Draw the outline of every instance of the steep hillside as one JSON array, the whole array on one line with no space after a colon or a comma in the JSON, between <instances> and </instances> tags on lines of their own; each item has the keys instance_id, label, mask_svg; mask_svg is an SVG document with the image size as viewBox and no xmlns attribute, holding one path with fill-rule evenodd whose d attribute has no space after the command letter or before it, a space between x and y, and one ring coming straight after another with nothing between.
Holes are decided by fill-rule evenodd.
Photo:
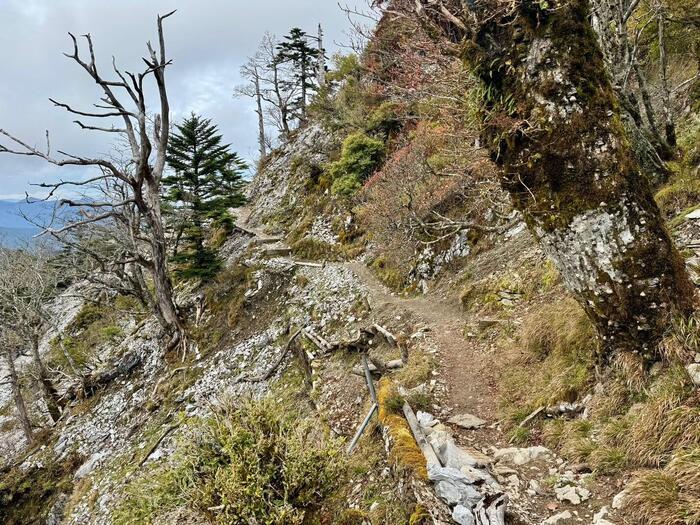
<instances>
[{"instance_id":1,"label":"steep hillside","mask_svg":"<svg viewBox=\"0 0 700 525\"><path fill-rule=\"evenodd\" d=\"M179 280L176 299L187 321L189 346L185 352L170 348L156 320L132 296L99 293L87 281L70 285L52 304L56 328L45 333L39 349L54 372L65 409L54 426L38 393L27 399L33 421L44 429L33 444L26 443L14 417L10 388L0 385L0 521L9 524L342 524L653 524L699 523L698 474L700 470L700 327L696 316L670 318L658 359L636 352L606 363L595 327L531 233L502 186L501 169L485 143L481 115L484 88L447 46L410 18L384 16L362 57L340 57L309 109L309 118L261 161L229 235L215 243L224 267L210 283ZM679 141L689 144L671 165L673 175L655 196L696 286L699 282L700 238L696 107L679 122ZM31 382L34 372L29 357L17 360L22 381Z\"/></svg>"}]
</instances>

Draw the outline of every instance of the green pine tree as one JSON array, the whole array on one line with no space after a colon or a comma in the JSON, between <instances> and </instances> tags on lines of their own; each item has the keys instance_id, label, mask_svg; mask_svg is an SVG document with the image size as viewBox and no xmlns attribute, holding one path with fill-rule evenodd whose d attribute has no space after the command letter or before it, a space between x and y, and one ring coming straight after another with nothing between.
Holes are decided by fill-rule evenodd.
<instances>
[{"instance_id":1,"label":"green pine tree","mask_svg":"<svg viewBox=\"0 0 700 525\"><path fill-rule=\"evenodd\" d=\"M242 174L248 167L235 152L230 152L230 145L224 143L216 125L207 119L193 113L176 127L177 131L171 135L167 158L167 162L174 173L162 179L164 206L169 213L175 236L174 261L177 266L176 272L180 277L209 279L216 273L220 264L215 252L205 241L213 229L224 228L230 231L233 221L228 209L244 203Z\"/></svg>"},{"instance_id":2,"label":"green pine tree","mask_svg":"<svg viewBox=\"0 0 700 525\"><path fill-rule=\"evenodd\" d=\"M292 28L289 33L277 47L278 52L276 58L279 63L291 63L293 67L293 85L301 91L294 108L297 112L300 120L305 121L308 96L309 92L317 89L316 78L321 51L308 45L309 35L300 28Z\"/></svg>"}]
</instances>

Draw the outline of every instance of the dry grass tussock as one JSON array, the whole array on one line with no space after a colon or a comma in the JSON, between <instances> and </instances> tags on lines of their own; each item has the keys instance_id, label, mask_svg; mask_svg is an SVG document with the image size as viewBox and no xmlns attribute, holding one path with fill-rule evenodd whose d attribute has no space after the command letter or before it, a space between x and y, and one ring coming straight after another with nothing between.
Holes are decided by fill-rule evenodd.
<instances>
[{"instance_id":1,"label":"dry grass tussock","mask_svg":"<svg viewBox=\"0 0 700 525\"><path fill-rule=\"evenodd\" d=\"M533 311L525 318L517 335L517 348L523 348L509 365L505 375L504 404L509 416L517 423L530 412L539 406L565 401L575 401L592 386L595 355L598 349L594 328L579 305L571 298L564 298L545 305Z\"/></svg>"}]
</instances>

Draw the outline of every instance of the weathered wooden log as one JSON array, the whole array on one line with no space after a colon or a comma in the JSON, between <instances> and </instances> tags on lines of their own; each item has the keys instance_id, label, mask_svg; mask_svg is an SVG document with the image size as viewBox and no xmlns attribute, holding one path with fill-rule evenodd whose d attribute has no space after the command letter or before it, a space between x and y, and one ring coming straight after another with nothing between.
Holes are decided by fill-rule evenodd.
<instances>
[{"instance_id":1,"label":"weathered wooden log","mask_svg":"<svg viewBox=\"0 0 700 525\"><path fill-rule=\"evenodd\" d=\"M397 338L390 332L386 328L376 323L372 325L375 330L383 336L390 345L395 347L398 346Z\"/></svg>"},{"instance_id":2,"label":"weathered wooden log","mask_svg":"<svg viewBox=\"0 0 700 525\"><path fill-rule=\"evenodd\" d=\"M427 440L421 429L414 412L408 403L405 402L402 409L415 440L426 459L426 463L428 470L433 465L440 467L441 463L436 454L433 448Z\"/></svg>"},{"instance_id":3,"label":"weathered wooden log","mask_svg":"<svg viewBox=\"0 0 700 525\"><path fill-rule=\"evenodd\" d=\"M519 425L519 427L523 428L524 427L532 420L545 410L545 406L540 406L526 417Z\"/></svg>"}]
</instances>

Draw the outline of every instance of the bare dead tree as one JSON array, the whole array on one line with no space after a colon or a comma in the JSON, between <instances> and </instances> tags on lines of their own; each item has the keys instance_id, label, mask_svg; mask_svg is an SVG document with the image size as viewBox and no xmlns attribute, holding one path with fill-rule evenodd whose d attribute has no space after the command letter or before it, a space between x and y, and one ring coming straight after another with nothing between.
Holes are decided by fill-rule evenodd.
<instances>
[{"instance_id":1,"label":"bare dead tree","mask_svg":"<svg viewBox=\"0 0 700 525\"><path fill-rule=\"evenodd\" d=\"M322 26L319 22L318 26L317 41L318 60L317 65L316 77L319 87L323 87L325 85L326 67L326 59L325 50L323 42L323 37L324 35Z\"/></svg>"},{"instance_id":2,"label":"bare dead tree","mask_svg":"<svg viewBox=\"0 0 700 525\"><path fill-rule=\"evenodd\" d=\"M16 349L7 339L4 331L0 335L2 349L2 353L6 361L8 368L8 376L5 381L9 384L12 392L12 396L17 413L17 417L26 439L31 445L34 441L34 435L19 381L15 363L15 353Z\"/></svg>"},{"instance_id":3,"label":"bare dead tree","mask_svg":"<svg viewBox=\"0 0 700 525\"><path fill-rule=\"evenodd\" d=\"M89 59L82 59L76 37L70 33L74 51L65 55L75 61L102 90L101 102L95 105L96 110L81 110L50 98L54 105L80 117L92 119L106 119L111 123L107 126L75 121L81 129L112 134L125 138L128 145L130 171L122 170L110 159L85 157L58 151L60 158L52 157L48 137L46 151L42 151L0 128L0 133L15 145L11 148L0 144L0 153L38 157L55 166L81 166L98 168L100 173L82 181L73 180L40 184L49 190L47 199L53 197L59 189L74 189L98 182L110 183L117 181L125 188L124 200L117 202L102 202L95 200L62 199L60 204L80 209L78 218L59 228L48 227L44 233L57 235L85 225L110 220L123 221L130 211L136 211L144 226L134 235L148 247L148 254L136 253L130 262L139 265L147 271L154 283L155 311L166 332L172 335L171 346L186 345L185 326L175 301L173 287L168 271L166 239L160 201L160 183L165 168L170 129L170 110L164 71L172 63L166 53L163 21L176 11L157 17L158 42L156 48L147 43L148 56L143 59L146 68L139 73L122 72L112 60L114 79L104 78L96 64L93 40L89 34L84 36L88 49ZM159 101L159 110L150 126L146 101L146 82L150 77L155 80ZM117 119L123 127L116 127L112 120Z\"/></svg>"},{"instance_id":4,"label":"bare dead tree","mask_svg":"<svg viewBox=\"0 0 700 525\"><path fill-rule=\"evenodd\" d=\"M256 106L255 112L258 120L258 142L260 158L263 159L267 156L267 144L265 128L265 115L263 109L263 101L261 87L261 65L254 57L249 59L247 63L241 67L241 75L249 80L249 85L243 86L236 88L234 94L238 96L244 96L253 98L255 102Z\"/></svg>"},{"instance_id":5,"label":"bare dead tree","mask_svg":"<svg viewBox=\"0 0 700 525\"><path fill-rule=\"evenodd\" d=\"M55 422L60 418L62 406L61 400L48 369L39 352L39 345L41 337L50 323L51 314L47 309L47 304L56 294L57 285L60 279L58 269L51 265L48 251L39 246L31 249L15 250L0 247L0 307L3 313L3 322L10 324L20 343L28 347L47 409L51 418Z\"/></svg>"},{"instance_id":6,"label":"bare dead tree","mask_svg":"<svg viewBox=\"0 0 700 525\"><path fill-rule=\"evenodd\" d=\"M286 81L290 74L289 67L277 60L277 48L278 42L275 36L266 32L256 52L241 69L242 75L250 81L249 85L237 87L233 93L237 96L253 97L256 101L256 111L258 115L259 143L268 146L271 142L268 136L263 138L265 121L276 128L283 138L288 137L293 127L293 115L292 106L299 93L294 84Z\"/></svg>"}]
</instances>

